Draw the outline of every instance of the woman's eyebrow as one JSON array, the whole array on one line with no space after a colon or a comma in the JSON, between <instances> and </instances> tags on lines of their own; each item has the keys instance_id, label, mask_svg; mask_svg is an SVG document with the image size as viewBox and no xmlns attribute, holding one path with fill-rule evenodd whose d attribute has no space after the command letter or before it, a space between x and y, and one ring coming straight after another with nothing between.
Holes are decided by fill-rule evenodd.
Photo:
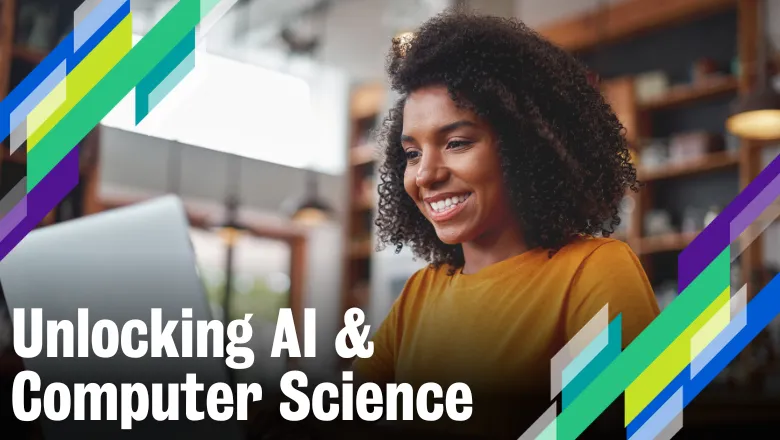
<instances>
[{"instance_id":1,"label":"woman's eyebrow","mask_svg":"<svg viewBox=\"0 0 780 440\"><path fill-rule=\"evenodd\" d=\"M463 127L475 127L478 125L472 121L466 120L459 120L440 127L436 130L437 135L442 136ZM401 134L401 142L408 142L412 143L416 142L415 137L405 134Z\"/></svg>"},{"instance_id":2,"label":"woman's eyebrow","mask_svg":"<svg viewBox=\"0 0 780 440\"><path fill-rule=\"evenodd\" d=\"M476 124L474 122L467 120L460 120L455 122L445 125L441 127L437 130L438 134L441 135L449 133L459 128L466 127L476 127Z\"/></svg>"}]
</instances>

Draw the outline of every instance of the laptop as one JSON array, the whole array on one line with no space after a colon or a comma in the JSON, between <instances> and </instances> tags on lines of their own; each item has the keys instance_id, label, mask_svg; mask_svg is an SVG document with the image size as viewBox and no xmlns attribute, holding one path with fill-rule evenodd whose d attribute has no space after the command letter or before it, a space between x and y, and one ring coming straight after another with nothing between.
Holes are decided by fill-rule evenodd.
<instances>
[{"instance_id":1,"label":"laptop","mask_svg":"<svg viewBox=\"0 0 780 440\"><path fill-rule=\"evenodd\" d=\"M43 309L44 331L47 321L70 320L76 334L78 327L78 309L87 308L89 329L102 319L111 319L121 331L124 322L136 319L145 322L150 331L151 308L161 308L163 327L168 320L179 320L173 335L178 354L182 354L181 321L212 320L204 286L198 276L194 251L190 242L188 220L182 203L175 195L165 197L39 229L28 235L0 264L0 283L9 311L18 308L27 309L26 324L29 345L30 308ZM54 382L66 383L74 397L73 383L115 383L118 393L118 416L121 417L121 383L142 383L147 385L150 406L146 421L134 421L130 430L122 430L119 421L90 421L90 409L86 408L86 421L74 421L73 400L68 420L52 422L42 415L39 419L46 440L82 438L141 438L242 439L241 425L233 419L225 422L210 421L206 412L204 421L192 422L186 418L186 395L180 391L178 421L159 422L154 419L151 405L152 383L184 383L186 374L194 374L207 392L210 383L229 383L228 370L222 357L196 357L197 337L193 335L192 358L151 357L149 349L144 357L136 359L126 356L121 349L112 358L99 358L92 353L86 358L78 357L78 336L74 335L74 357L48 357L46 351L49 341L43 331L43 351L38 357L23 360L25 368L39 374L43 387ZM198 393L197 410L206 411L204 390ZM192 319L183 319L183 308L191 309ZM3 405L10 404L10 396L4 396ZM107 414L104 399L102 407L103 417ZM62 337L57 347L62 350Z\"/></svg>"}]
</instances>

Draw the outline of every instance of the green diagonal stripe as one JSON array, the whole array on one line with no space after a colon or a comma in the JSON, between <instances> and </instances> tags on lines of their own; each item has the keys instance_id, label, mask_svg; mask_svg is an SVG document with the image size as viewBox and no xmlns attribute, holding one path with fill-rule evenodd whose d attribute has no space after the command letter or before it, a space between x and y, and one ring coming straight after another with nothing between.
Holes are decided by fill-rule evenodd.
<instances>
[{"instance_id":1,"label":"green diagonal stripe","mask_svg":"<svg viewBox=\"0 0 780 440\"><path fill-rule=\"evenodd\" d=\"M33 189L65 156L91 130L159 63L199 22L201 17L200 0L181 0L152 28L112 70L31 150L28 156L28 186ZM213 7L216 2L204 2Z\"/></svg>"},{"instance_id":2,"label":"green diagonal stripe","mask_svg":"<svg viewBox=\"0 0 780 440\"><path fill-rule=\"evenodd\" d=\"M730 249L728 246L689 286L677 299L673 302L614 360L558 417L557 427L558 440L574 440L667 348L716 298L730 283Z\"/></svg>"}]
</instances>

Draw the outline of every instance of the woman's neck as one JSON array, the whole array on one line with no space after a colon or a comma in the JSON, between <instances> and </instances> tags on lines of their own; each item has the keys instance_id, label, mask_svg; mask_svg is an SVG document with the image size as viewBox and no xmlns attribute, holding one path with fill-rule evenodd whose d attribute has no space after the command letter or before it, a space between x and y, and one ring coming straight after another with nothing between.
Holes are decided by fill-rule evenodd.
<instances>
[{"instance_id":1,"label":"woman's neck","mask_svg":"<svg viewBox=\"0 0 780 440\"><path fill-rule=\"evenodd\" d=\"M528 250L521 230L517 227L511 227L485 233L476 239L462 245L465 264L462 273L467 274L472 274L477 272L488 266L526 252Z\"/></svg>"}]
</instances>

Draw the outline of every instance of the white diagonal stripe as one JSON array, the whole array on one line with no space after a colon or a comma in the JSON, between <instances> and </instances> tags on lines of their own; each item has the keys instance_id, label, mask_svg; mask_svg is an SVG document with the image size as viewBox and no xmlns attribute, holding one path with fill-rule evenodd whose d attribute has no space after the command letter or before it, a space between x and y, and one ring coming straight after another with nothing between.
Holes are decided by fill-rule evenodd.
<instances>
[{"instance_id":1,"label":"white diagonal stripe","mask_svg":"<svg viewBox=\"0 0 780 440\"><path fill-rule=\"evenodd\" d=\"M562 390L562 374L564 369L609 325L609 315L608 304L606 304L551 360L551 399L555 398Z\"/></svg>"},{"instance_id":2,"label":"white diagonal stripe","mask_svg":"<svg viewBox=\"0 0 780 440\"><path fill-rule=\"evenodd\" d=\"M517 440L536 440L538 436L548 429L551 425L556 423L557 411L557 402L554 402Z\"/></svg>"}]
</instances>

